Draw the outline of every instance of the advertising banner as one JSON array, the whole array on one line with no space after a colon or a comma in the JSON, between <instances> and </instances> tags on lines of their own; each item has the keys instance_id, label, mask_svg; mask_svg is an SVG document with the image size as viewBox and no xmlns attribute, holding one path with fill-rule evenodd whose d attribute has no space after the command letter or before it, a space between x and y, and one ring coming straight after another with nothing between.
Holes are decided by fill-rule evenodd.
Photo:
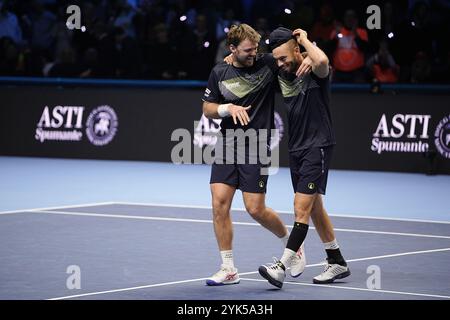
<instances>
[{"instance_id":1,"label":"advertising banner","mask_svg":"<svg viewBox=\"0 0 450 320\"><path fill-rule=\"evenodd\" d=\"M11 87L0 87L0 155L93 159L132 160L157 161L181 163L205 163L204 152L207 147L213 148L217 138L214 134L220 130L220 120L211 120L202 115L202 89L189 89L77 87L73 88L25 86ZM389 171L450 174L450 96L441 94L430 95L407 93L400 94L338 93L333 92L331 110L337 142L331 165L333 169ZM288 166L287 143L288 124L281 96L276 95L275 130L270 143L273 154L279 156L279 166Z\"/></svg>"}]
</instances>

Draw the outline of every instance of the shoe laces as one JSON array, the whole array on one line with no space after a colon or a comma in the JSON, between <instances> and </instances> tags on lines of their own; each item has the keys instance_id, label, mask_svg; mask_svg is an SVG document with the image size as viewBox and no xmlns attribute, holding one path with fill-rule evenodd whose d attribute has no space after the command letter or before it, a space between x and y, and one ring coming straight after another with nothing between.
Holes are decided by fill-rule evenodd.
<instances>
[{"instance_id":1,"label":"shoe laces","mask_svg":"<svg viewBox=\"0 0 450 320\"><path fill-rule=\"evenodd\" d=\"M281 265L281 261L279 260L275 257L273 257L273 262L265 265L267 266L267 267L274 270L281 269L282 269Z\"/></svg>"},{"instance_id":2,"label":"shoe laces","mask_svg":"<svg viewBox=\"0 0 450 320\"><path fill-rule=\"evenodd\" d=\"M332 265L331 264L327 264L324 268L323 274L324 272L325 274L328 270L332 268Z\"/></svg>"},{"instance_id":3,"label":"shoe laces","mask_svg":"<svg viewBox=\"0 0 450 320\"><path fill-rule=\"evenodd\" d=\"M228 273L233 272L233 268L223 265L221 265L221 269L214 275L217 276L218 276L222 274L223 273Z\"/></svg>"}]
</instances>

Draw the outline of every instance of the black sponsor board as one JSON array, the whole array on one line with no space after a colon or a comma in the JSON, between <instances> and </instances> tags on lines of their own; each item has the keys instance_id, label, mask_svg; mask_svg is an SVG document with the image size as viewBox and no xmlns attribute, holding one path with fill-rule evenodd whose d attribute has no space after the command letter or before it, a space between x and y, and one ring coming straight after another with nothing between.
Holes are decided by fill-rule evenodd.
<instances>
[{"instance_id":1,"label":"black sponsor board","mask_svg":"<svg viewBox=\"0 0 450 320\"><path fill-rule=\"evenodd\" d=\"M133 160L173 162L173 149L185 145L183 157L192 163L205 161L201 154L208 143L212 143L213 139L206 131L218 128L219 123L202 118L202 89L129 88L30 86L2 86L0 90L0 155L93 159ZM450 174L450 95L442 94L389 93L376 95L367 93L333 92L331 109L337 142L331 165L333 169L389 171ZM273 140L281 166L288 166L286 117L281 97L276 96L276 127L280 129L281 141Z\"/></svg>"}]
</instances>

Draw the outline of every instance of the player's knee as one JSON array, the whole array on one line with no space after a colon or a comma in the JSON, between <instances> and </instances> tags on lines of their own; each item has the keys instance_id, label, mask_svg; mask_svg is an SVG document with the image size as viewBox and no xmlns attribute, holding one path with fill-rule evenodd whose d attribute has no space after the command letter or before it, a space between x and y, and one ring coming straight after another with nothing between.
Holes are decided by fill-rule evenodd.
<instances>
[{"instance_id":1,"label":"player's knee","mask_svg":"<svg viewBox=\"0 0 450 320\"><path fill-rule=\"evenodd\" d=\"M311 208L309 208L300 204L294 204L294 211L296 219L296 220L309 219L309 218L311 214Z\"/></svg>"},{"instance_id":2,"label":"player's knee","mask_svg":"<svg viewBox=\"0 0 450 320\"><path fill-rule=\"evenodd\" d=\"M249 205L246 205L246 209L249 214L251 215L253 219L258 219L262 217L264 213L265 209L264 205L258 204L253 204Z\"/></svg>"},{"instance_id":3,"label":"player's knee","mask_svg":"<svg viewBox=\"0 0 450 320\"><path fill-rule=\"evenodd\" d=\"M219 198L215 198L213 201L212 206L213 204L213 210L214 216L224 216L228 214L229 203L230 202L225 199Z\"/></svg>"}]
</instances>

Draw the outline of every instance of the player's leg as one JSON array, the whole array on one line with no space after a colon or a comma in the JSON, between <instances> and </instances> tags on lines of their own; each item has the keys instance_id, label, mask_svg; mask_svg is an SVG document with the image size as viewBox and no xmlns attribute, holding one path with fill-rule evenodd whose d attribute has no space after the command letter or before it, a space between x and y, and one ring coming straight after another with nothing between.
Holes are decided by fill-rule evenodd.
<instances>
[{"instance_id":1,"label":"player's leg","mask_svg":"<svg viewBox=\"0 0 450 320\"><path fill-rule=\"evenodd\" d=\"M260 223L264 227L273 233L278 237L287 241L288 232L284 224L278 215L273 209L266 207L265 200L265 195L267 188L268 176L262 173L263 166L259 164L239 164L237 167L239 178L239 184L238 188L242 191L243 198L246 209L253 219Z\"/></svg>"},{"instance_id":2,"label":"player's leg","mask_svg":"<svg viewBox=\"0 0 450 320\"><path fill-rule=\"evenodd\" d=\"M214 231L220 252L233 250L232 249L233 230L230 211L232 201L236 188L233 186L221 183L214 183L210 185L212 197L213 217L213 221Z\"/></svg>"},{"instance_id":3,"label":"player's leg","mask_svg":"<svg viewBox=\"0 0 450 320\"><path fill-rule=\"evenodd\" d=\"M304 194L296 192L294 202L295 221L293 228L291 231L286 247L280 260L272 264L260 266L259 273L272 284L280 288L282 287L285 277L285 272L287 268L291 267L293 262L295 262L295 258L306 237L308 231L311 212L314 201L317 194Z\"/></svg>"},{"instance_id":4,"label":"player's leg","mask_svg":"<svg viewBox=\"0 0 450 320\"><path fill-rule=\"evenodd\" d=\"M312 211L311 218L321 239L324 244L327 256L327 264L323 272L319 275L313 278L313 282L321 284L326 283L330 283L337 279L345 278L350 275L350 271L344 258L341 253L339 245L335 237L332 223L323 205L323 201L321 195L318 195L314 204Z\"/></svg>"},{"instance_id":5,"label":"player's leg","mask_svg":"<svg viewBox=\"0 0 450 320\"><path fill-rule=\"evenodd\" d=\"M317 232L323 243L327 243L333 241L335 237L333 226L331 221L323 205L322 195L318 195L314 203L312 210L311 218Z\"/></svg>"},{"instance_id":6,"label":"player's leg","mask_svg":"<svg viewBox=\"0 0 450 320\"><path fill-rule=\"evenodd\" d=\"M213 217L213 222L214 230L221 256L222 262L220 270L211 277L206 280L207 285L215 285L234 284L239 283L239 279L238 272L234 265L232 248L233 232L230 210L233 197L236 189L237 179L237 173L234 165L219 165L213 164L211 175L210 185L212 197Z\"/></svg>"},{"instance_id":7,"label":"player's leg","mask_svg":"<svg viewBox=\"0 0 450 320\"><path fill-rule=\"evenodd\" d=\"M265 205L265 193L261 193L243 192L243 198L246 210L252 218L274 234L279 238L287 238L288 232L284 224L277 213L272 209Z\"/></svg>"},{"instance_id":8,"label":"player's leg","mask_svg":"<svg viewBox=\"0 0 450 320\"><path fill-rule=\"evenodd\" d=\"M317 182L320 178L322 174L322 169L320 152L317 148L290 153L290 167L292 183L295 193L294 202L295 222L286 247L280 260L277 260L272 264L260 266L259 270L260 274L272 284L280 288L282 287L285 276L285 270L292 264L292 259L303 244L309 228L309 220L314 202L317 195Z\"/></svg>"}]
</instances>

